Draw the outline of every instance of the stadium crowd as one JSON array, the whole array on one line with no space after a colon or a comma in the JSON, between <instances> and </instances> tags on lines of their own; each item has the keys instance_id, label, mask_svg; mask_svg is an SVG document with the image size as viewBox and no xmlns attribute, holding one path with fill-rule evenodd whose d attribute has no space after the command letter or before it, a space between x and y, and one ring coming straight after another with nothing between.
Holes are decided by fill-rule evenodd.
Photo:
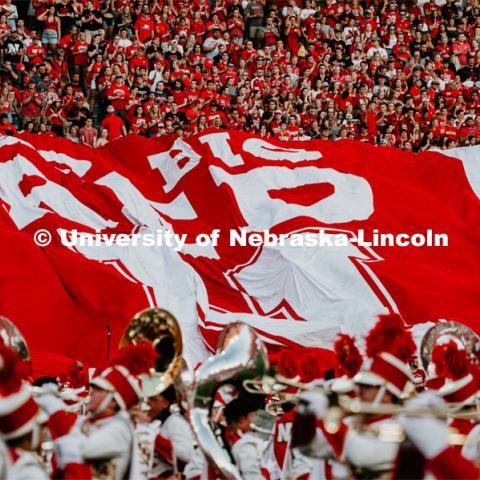
<instances>
[{"instance_id":1,"label":"stadium crowd","mask_svg":"<svg viewBox=\"0 0 480 480\"><path fill-rule=\"evenodd\" d=\"M0 48L1 54L0 131L9 134L23 131L62 136L97 148L128 132L153 137L171 134L187 136L210 127L239 129L282 140L293 140L353 138L365 142L415 151L480 144L480 0L155 0L32 0L26 12L10 0L2 0L0 8Z\"/></svg>"}]
</instances>

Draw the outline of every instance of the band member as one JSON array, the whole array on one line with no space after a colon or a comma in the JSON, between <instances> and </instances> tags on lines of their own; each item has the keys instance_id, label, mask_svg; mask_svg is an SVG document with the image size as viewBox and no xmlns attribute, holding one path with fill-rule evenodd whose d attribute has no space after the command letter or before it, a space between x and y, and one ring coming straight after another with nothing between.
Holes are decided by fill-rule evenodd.
<instances>
[{"instance_id":1,"label":"band member","mask_svg":"<svg viewBox=\"0 0 480 480\"><path fill-rule=\"evenodd\" d=\"M480 479L480 469L474 462L464 457L459 450L448 443L449 429L445 421L426 415L406 415L397 418L407 436L421 453L426 460L426 472L430 473L436 478L440 480L452 479L456 480L465 479ZM417 409L440 409L444 403L440 396L432 392L425 392L420 395L408 401L406 407L413 412Z\"/></svg>"},{"instance_id":2,"label":"band member","mask_svg":"<svg viewBox=\"0 0 480 480\"><path fill-rule=\"evenodd\" d=\"M292 448L291 443L291 433L295 412L293 403L285 403L281 406L284 412L277 420L275 424L271 446L268 457L274 461L270 463L269 474L270 480L278 480L282 478L290 478L296 480L307 480L310 476L312 469L312 465L311 461L297 450Z\"/></svg>"},{"instance_id":3,"label":"band member","mask_svg":"<svg viewBox=\"0 0 480 480\"><path fill-rule=\"evenodd\" d=\"M225 408L232 400L238 396L238 392L234 386L229 384L224 384L216 391L210 414L210 421L218 442L225 448L224 432L227 426L225 416ZM221 480L223 476L218 470L207 458L201 448L197 447L194 451L191 460L186 467L183 473L187 480Z\"/></svg>"},{"instance_id":4,"label":"band member","mask_svg":"<svg viewBox=\"0 0 480 480\"><path fill-rule=\"evenodd\" d=\"M349 465L354 475L368 475L374 478L392 472L399 450L399 443L382 441L377 434L383 429L387 429L394 421L391 416L373 415L348 417L335 428L323 422L328 406L328 399L324 394L310 392L302 395L308 406L301 408L298 415L313 414L317 419L317 428L312 439L320 445L328 442L336 457ZM383 315L366 337L366 352L367 358L360 371L354 378L357 396L361 401L373 406L384 404L399 404L413 392L413 380L408 363L416 348L411 335L405 328L399 315Z\"/></svg>"},{"instance_id":5,"label":"band member","mask_svg":"<svg viewBox=\"0 0 480 480\"><path fill-rule=\"evenodd\" d=\"M148 478L168 478L175 474L183 472L184 468L192 459L194 448L193 436L190 426L180 411L180 407L176 403L176 392L174 386L170 386L160 394L156 393L154 377L149 385L147 378L143 382L143 387L149 409L148 414L152 423L150 430L153 435L153 448L148 460L149 464Z\"/></svg>"},{"instance_id":6,"label":"band member","mask_svg":"<svg viewBox=\"0 0 480 480\"><path fill-rule=\"evenodd\" d=\"M134 478L138 459L136 453L136 445L134 439L133 427L127 411L141 400L142 394L139 380L134 376L123 366L116 366L106 370L92 380L90 392L90 401L87 408L89 414L80 426L80 430L85 436L82 452L82 459L93 466L95 472L94 477L101 478L105 476L119 480L126 478Z\"/></svg>"},{"instance_id":7,"label":"band member","mask_svg":"<svg viewBox=\"0 0 480 480\"><path fill-rule=\"evenodd\" d=\"M251 426L255 412L259 407L259 403L247 395L241 394L229 403L225 409L225 415L227 423L227 428L225 435L227 444L236 465L243 480L258 480L266 478L262 472L263 459L267 443L251 432Z\"/></svg>"},{"instance_id":8,"label":"band member","mask_svg":"<svg viewBox=\"0 0 480 480\"><path fill-rule=\"evenodd\" d=\"M42 395L40 400L45 411L49 412L50 420L54 420L53 435L56 459L61 470L65 469L64 478L89 478L70 473L68 465L81 463L89 468L94 479L104 479L121 480L125 478L141 478L139 455L134 435L133 425L128 411L138 404L143 395L139 377L146 365L154 363L155 352L150 344L138 347L126 347L116 359L113 366L106 369L90 381L90 400L88 404L86 417L78 417L65 411L65 404L54 394Z\"/></svg>"},{"instance_id":9,"label":"band member","mask_svg":"<svg viewBox=\"0 0 480 480\"><path fill-rule=\"evenodd\" d=\"M295 414L296 398L298 394L298 388L292 387L277 388L276 392L270 400L271 407L276 407L278 416L273 429L273 436L266 450L264 460L265 468L268 472L268 480L276 480L287 478L302 480L308 479L312 470L312 462L297 450L292 448L292 427ZM293 349L284 349L269 356L271 364L280 375L292 381L299 380L304 381L301 374L304 369L313 372L319 372L315 365L311 368L302 369L305 363L316 362L316 357L308 355L302 357L301 352Z\"/></svg>"},{"instance_id":10,"label":"band member","mask_svg":"<svg viewBox=\"0 0 480 480\"><path fill-rule=\"evenodd\" d=\"M479 385L477 376L478 372L470 360L468 351L459 348L453 340L449 341L435 346L432 353L432 361L435 366L436 375L445 380L443 384L437 391L438 395L450 406L453 414L458 413L467 414L468 412L473 413L478 413L477 406L479 391ZM475 418L468 418L468 415L464 418L453 415L454 418L449 422L449 426L452 432L456 434L458 444L463 445L470 432L475 426L477 422Z\"/></svg>"},{"instance_id":11,"label":"band member","mask_svg":"<svg viewBox=\"0 0 480 480\"><path fill-rule=\"evenodd\" d=\"M0 338L0 442L5 442L0 450L0 470L6 474L1 478L16 479L30 479L47 480L49 477L38 455L44 434L44 425L48 418L35 400L30 392L29 384L24 380L23 362L14 351L4 345L2 338Z\"/></svg>"}]
</instances>

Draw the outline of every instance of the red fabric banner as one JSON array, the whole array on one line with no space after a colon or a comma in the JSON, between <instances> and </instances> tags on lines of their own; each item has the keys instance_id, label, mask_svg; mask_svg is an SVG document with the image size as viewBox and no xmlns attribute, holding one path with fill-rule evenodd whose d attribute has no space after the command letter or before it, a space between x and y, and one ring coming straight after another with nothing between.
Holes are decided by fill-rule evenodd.
<instances>
[{"instance_id":1,"label":"red fabric banner","mask_svg":"<svg viewBox=\"0 0 480 480\"><path fill-rule=\"evenodd\" d=\"M238 318L255 327L265 340L273 344L328 347L340 330L358 335L365 333L380 312L398 311L408 324L422 324L440 319L459 320L478 331L480 253L479 150L474 148L450 153L428 152L419 154L374 147L351 141L327 142L317 141L285 143L257 138L242 132L208 131L184 141L170 137L157 141L135 136L128 136L96 150L61 139L38 135L0 138L0 314L8 317L23 331L31 350L50 351L97 365L105 362L108 338L113 351L129 319L138 311L154 304L170 310L181 321L187 352L195 361L202 358L225 324ZM428 233L448 236L448 246L360 246L357 240L361 230L368 241L375 233L404 234ZM125 233L130 242L134 235L149 234L158 238L167 232L186 236L183 247L109 244L112 234ZM246 246L230 245L232 231L239 237L243 231L245 240L260 233L286 234L284 247L259 243ZM320 235L321 231L348 237L345 246L298 246L309 235ZM62 244L61 234L72 241L75 232L103 235L96 245ZM211 234L218 228L218 245L199 246L198 234ZM37 230L47 230L52 242L42 247L34 242Z\"/></svg>"}]
</instances>

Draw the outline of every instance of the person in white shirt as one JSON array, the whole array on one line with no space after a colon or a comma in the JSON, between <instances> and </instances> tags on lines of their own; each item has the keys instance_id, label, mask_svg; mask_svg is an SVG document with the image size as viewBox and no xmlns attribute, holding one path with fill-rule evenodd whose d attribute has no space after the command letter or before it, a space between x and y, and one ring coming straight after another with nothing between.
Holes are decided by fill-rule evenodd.
<instances>
[{"instance_id":1,"label":"person in white shirt","mask_svg":"<svg viewBox=\"0 0 480 480\"><path fill-rule=\"evenodd\" d=\"M374 36L373 38L372 36L373 45L368 49L367 54L367 59L372 59L373 55L378 53L383 61L386 61L388 57L387 54L386 50L382 47L380 45L378 37Z\"/></svg>"},{"instance_id":2,"label":"person in white shirt","mask_svg":"<svg viewBox=\"0 0 480 480\"><path fill-rule=\"evenodd\" d=\"M18 19L18 13L17 8L12 2L12 0L5 0L5 4L1 7L2 13L6 15L8 24L12 30L16 28L16 22Z\"/></svg>"},{"instance_id":3,"label":"person in white shirt","mask_svg":"<svg viewBox=\"0 0 480 480\"><path fill-rule=\"evenodd\" d=\"M23 379L20 365L22 361L15 352L4 344L0 335L0 382L2 386L2 392L0 396L0 478L8 480L26 480L31 479L48 480L49 476L39 459L38 455L44 434L44 425L49 417L43 412L30 391L31 385Z\"/></svg>"},{"instance_id":4,"label":"person in white shirt","mask_svg":"<svg viewBox=\"0 0 480 480\"><path fill-rule=\"evenodd\" d=\"M303 126L300 126L298 132L298 134L296 138L295 137L292 139L299 141L307 141L311 139L311 136L305 134L305 131Z\"/></svg>"},{"instance_id":5,"label":"person in white shirt","mask_svg":"<svg viewBox=\"0 0 480 480\"><path fill-rule=\"evenodd\" d=\"M292 15L299 16L301 12L300 8L297 6L295 0L289 0L288 5L282 8L282 14L284 17L288 17Z\"/></svg>"},{"instance_id":6,"label":"person in white shirt","mask_svg":"<svg viewBox=\"0 0 480 480\"><path fill-rule=\"evenodd\" d=\"M156 87L159 82L163 81L163 66L158 62L157 61L154 65L154 69L149 72L148 78L150 86L150 90L151 92L155 92L156 91Z\"/></svg>"},{"instance_id":7,"label":"person in white shirt","mask_svg":"<svg viewBox=\"0 0 480 480\"><path fill-rule=\"evenodd\" d=\"M63 424L59 417L60 425L55 429L60 435L54 440L55 454L59 470L63 470L70 465L82 465L93 472L93 479L107 478L114 480L122 480L126 478L139 478L139 456L134 438L133 426L128 411L139 402L142 395L139 381L125 366L114 366L107 369L92 379L86 417L77 417L74 422ZM53 393L39 396L43 410L50 415L50 423L58 412L65 414L65 404Z\"/></svg>"},{"instance_id":8,"label":"person in white shirt","mask_svg":"<svg viewBox=\"0 0 480 480\"><path fill-rule=\"evenodd\" d=\"M315 15L316 11L313 7L312 2L311 0L306 0L304 8L301 10L300 17L302 21L306 19L311 16Z\"/></svg>"},{"instance_id":9,"label":"person in white shirt","mask_svg":"<svg viewBox=\"0 0 480 480\"><path fill-rule=\"evenodd\" d=\"M124 50L132 45L132 41L128 38L127 39L128 31L125 29L121 29L119 33L120 33L120 39L118 43Z\"/></svg>"},{"instance_id":10,"label":"person in white shirt","mask_svg":"<svg viewBox=\"0 0 480 480\"><path fill-rule=\"evenodd\" d=\"M206 57L212 59L218 55L219 51L218 48L220 44L226 46L225 42L221 36L221 31L216 27L213 31L213 36L206 38L203 44L203 50L206 55Z\"/></svg>"}]
</instances>

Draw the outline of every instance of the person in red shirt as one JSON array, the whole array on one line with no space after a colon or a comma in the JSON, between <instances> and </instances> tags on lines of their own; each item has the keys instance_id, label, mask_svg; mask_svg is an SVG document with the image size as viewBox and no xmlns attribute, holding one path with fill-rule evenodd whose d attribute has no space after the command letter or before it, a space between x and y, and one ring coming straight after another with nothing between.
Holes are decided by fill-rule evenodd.
<instances>
[{"instance_id":1,"label":"person in red shirt","mask_svg":"<svg viewBox=\"0 0 480 480\"><path fill-rule=\"evenodd\" d=\"M136 53L129 61L129 66L132 71L137 71L135 70L139 67L145 67L148 71L149 63L148 65L148 60L145 56L145 49L144 47L140 47L136 52Z\"/></svg>"},{"instance_id":2,"label":"person in red shirt","mask_svg":"<svg viewBox=\"0 0 480 480\"><path fill-rule=\"evenodd\" d=\"M222 74L220 78L222 85L226 85L229 78L233 79L233 84L235 87L238 83L239 79L235 69L235 67L233 63L229 62L227 65L227 70Z\"/></svg>"},{"instance_id":3,"label":"person in red shirt","mask_svg":"<svg viewBox=\"0 0 480 480\"><path fill-rule=\"evenodd\" d=\"M88 57L87 50L89 45L86 39L85 32L80 32L77 39L71 47L72 62L74 71L79 72L83 80L85 72L88 63Z\"/></svg>"},{"instance_id":4,"label":"person in red shirt","mask_svg":"<svg viewBox=\"0 0 480 480\"><path fill-rule=\"evenodd\" d=\"M64 114L62 107L61 101L58 100L48 104L45 110L44 115L47 121L51 123L52 128L52 132L59 136L63 136L63 128L65 120L66 120Z\"/></svg>"},{"instance_id":5,"label":"person in red shirt","mask_svg":"<svg viewBox=\"0 0 480 480\"><path fill-rule=\"evenodd\" d=\"M37 21L43 22L42 42L54 55L57 50L57 45L60 38L60 34L61 24L60 19L57 15L55 6L51 5L47 10L37 17Z\"/></svg>"},{"instance_id":6,"label":"person in red shirt","mask_svg":"<svg viewBox=\"0 0 480 480\"><path fill-rule=\"evenodd\" d=\"M130 97L130 90L125 84L123 77L120 75L116 76L114 84L108 89L107 94L107 98L111 103L115 110L115 113L124 119L126 106Z\"/></svg>"},{"instance_id":7,"label":"person in red shirt","mask_svg":"<svg viewBox=\"0 0 480 480\"><path fill-rule=\"evenodd\" d=\"M198 85L196 80L191 80L188 88L189 89L184 92L183 101L184 105L187 106L195 104L199 104L198 103L200 97L200 93L198 90ZM185 78L184 83L186 87L188 83Z\"/></svg>"},{"instance_id":8,"label":"person in red shirt","mask_svg":"<svg viewBox=\"0 0 480 480\"><path fill-rule=\"evenodd\" d=\"M120 117L115 114L115 109L112 104L107 107L107 116L103 119L101 124L101 128L105 128L108 132L108 136L109 140L113 140L127 134L124 121Z\"/></svg>"},{"instance_id":9,"label":"person in red shirt","mask_svg":"<svg viewBox=\"0 0 480 480\"><path fill-rule=\"evenodd\" d=\"M30 121L34 122L35 125L38 126L40 118L41 109L42 101L42 97L40 93L36 91L35 82L31 80L28 84L27 90L22 91L20 96L21 102L21 111L23 119L23 126Z\"/></svg>"},{"instance_id":10,"label":"person in red shirt","mask_svg":"<svg viewBox=\"0 0 480 480\"><path fill-rule=\"evenodd\" d=\"M227 29L231 37L235 37L243 41L243 37L245 28L245 23L240 13L239 8L235 8L231 16L227 20Z\"/></svg>"},{"instance_id":11,"label":"person in red shirt","mask_svg":"<svg viewBox=\"0 0 480 480\"><path fill-rule=\"evenodd\" d=\"M197 39L197 43L202 43L203 35L205 33L206 29L204 22L201 17L201 13L199 11L195 11L193 15L193 19L191 29L192 27L192 32L196 35Z\"/></svg>"},{"instance_id":12,"label":"person in red shirt","mask_svg":"<svg viewBox=\"0 0 480 480\"><path fill-rule=\"evenodd\" d=\"M135 109L135 112L131 119L131 123L129 132L134 133L140 135L145 135L147 127L147 120L142 106L138 105Z\"/></svg>"},{"instance_id":13,"label":"person in red shirt","mask_svg":"<svg viewBox=\"0 0 480 480\"><path fill-rule=\"evenodd\" d=\"M425 16L429 16L433 11L437 11L438 14L440 11L440 7L436 4L436 0L430 0L430 2L424 4L423 7L424 14Z\"/></svg>"},{"instance_id":14,"label":"person in red shirt","mask_svg":"<svg viewBox=\"0 0 480 480\"><path fill-rule=\"evenodd\" d=\"M477 137L479 133L476 128L474 124L474 117L472 116L466 116L465 121L458 131L458 135L461 141L463 141L470 136Z\"/></svg>"},{"instance_id":15,"label":"person in red shirt","mask_svg":"<svg viewBox=\"0 0 480 480\"><path fill-rule=\"evenodd\" d=\"M471 48L468 42L464 33L460 33L456 41L452 45L452 51L454 63L456 64L457 70L462 66L465 66L467 63L467 57L469 52Z\"/></svg>"},{"instance_id":16,"label":"person in red shirt","mask_svg":"<svg viewBox=\"0 0 480 480\"><path fill-rule=\"evenodd\" d=\"M298 137L299 127L299 123L296 115L290 115L288 118L288 122L286 128L287 131L291 139Z\"/></svg>"},{"instance_id":17,"label":"person in red shirt","mask_svg":"<svg viewBox=\"0 0 480 480\"><path fill-rule=\"evenodd\" d=\"M148 6L145 5L142 10L142 14L138 18L134 26L135 33L140 43L144 43L149 40L154 36L155 25L150 14Z\"/></svg>"},{"instance_id":18,"label":"person in red shirt","mask_svg":"<svg viewBox=\"0 0 480 480\"><path fill-rule=\"evenodd\" d=\"M218 106L216 102L211 102L210 105L209 114L208 112L205 116L208 126L213 127L217 118L220 119L222 124L224 125L228 123L226 118L223 112L219 111L218 110Z\"/></svg>"},{"instance_id":19,"label":"person in red shirt","mask_svg":"<svg viewBox=\"0 0 480 480\"><path fill-rule=\"evenodd\" d=\"M33 65L42 64L46 57L46 52L44 48L40 42L39 38L35 36L32 43L27 47L26 54L29 60L29 64Z\"/></svg>"},{"instance_id":20,"label":"person in red shirt","mask_svg":"<svg viewBox=\"0 0 480 480\"><path fill-rule=\"evenodd\" d=\"M85 145L88 145L92 147L96 147L96 141L98 136L98 132L93 126L93 121L90 117L86 121L85 126L79 130L80 135L81 143Z\"/></svg>"},{"instance_id":21,"label":"person in red shirt","mask_svg":"<svg viewBox=\"0 0 480 480\"><path fill-rule=\"evenodd\" d=\"M5 112L0 115L0 134L3 135L15 136L18 133L16 127L8 121L8 116Z\"/></svg>"}]
</instances>

